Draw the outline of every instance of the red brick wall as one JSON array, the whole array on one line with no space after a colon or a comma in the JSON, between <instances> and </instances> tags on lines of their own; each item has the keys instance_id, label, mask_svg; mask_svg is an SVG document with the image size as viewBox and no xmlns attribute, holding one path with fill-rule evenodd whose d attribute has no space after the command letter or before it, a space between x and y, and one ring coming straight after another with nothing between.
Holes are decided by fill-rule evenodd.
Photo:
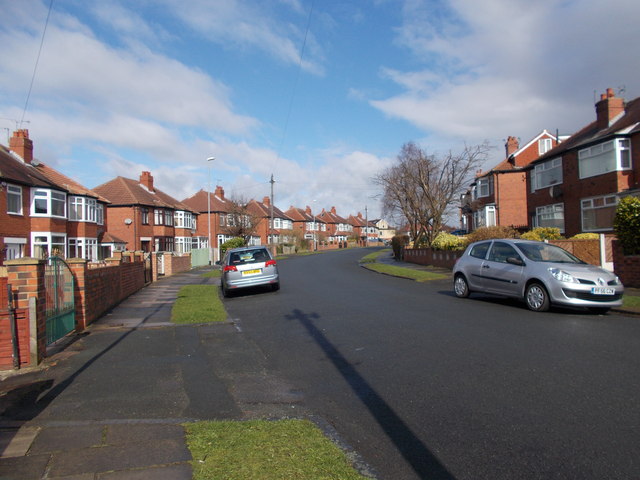
<instances>
[{"instance_id":1,"label":"red brick wall","mask_svg":"<svg viewBox=\"0 0 640 480\"><path fill-rule=\"evenodd\" d=\"M521 172L496 175L494 186L494 194L497 198L497 217L498 225L507 226L520 226L528 224L527 211L526 207L527 197L526 174Z\"/></svg>"},{"instance_id":2,"label":"red brick wall","mask_svg":"<svg viewBox=\"0 0 640 480\"><path fill-rule=\"evenodd\" d=\"M412 249L404 248L404 261L417 264L452 269L456 261L463 253L463 251L451 251L433 250L429 248L422 248Z\"/></svg>"},{"instance_id":3,"label":"red brick wall","mask_svg":"<svg viewBox=\"0 0 640 480\"><path fill-rule=\"evenodd\" d=\"M0 308L0 370L4 370L13 368L13 349L10 319L9 313L5 310ZM30 361L29 319L28 309L17 309L15 312L15 320L17 328L19 362L21 366L29 365Z\"/></svg>"},{"instance_id":4,"label":"red brick wall","mask_svg":"<svg viewBox=\"0 0 640 480\"><path fill-rule=\"evenodd\" d=\"M614 270L622 282L625 287L640 288L640 255L625 256L618 241L613 241Z\"/></svg>"},{"instance_id":5,"label":"red brick wall","mask_svg":"<svg viewBox=\"0 0 640 480\"><path fill-rule=\"evenodd\" d=\"M187 254L180 256L176 256L169 254L164 254L165 270L165 276L169 276L178 273L188 271L191 269L191 255Z\"/></svg>"}]
</instances>

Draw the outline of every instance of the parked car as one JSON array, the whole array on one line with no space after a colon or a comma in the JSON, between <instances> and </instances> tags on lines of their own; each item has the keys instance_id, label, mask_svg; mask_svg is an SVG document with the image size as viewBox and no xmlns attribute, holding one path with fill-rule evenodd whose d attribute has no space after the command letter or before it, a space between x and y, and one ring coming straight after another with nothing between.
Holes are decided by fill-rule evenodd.
<instances>
[{"instance_id":1,"label":"parked car","mask_svg":"<svg viewBox=\"0 0 640 480\"><path fill-rule=\"evenodd\" d=\"M560 247L542 242L513 239L498 239L481 241L470 244L453 268L455 295L463 298L474 292L497 294L524 300L528 308L534 311L546 311L553 304L587 308L597 313L605 313L612 307L621 306L624 287L616 275L599 267L587 264Z\"/></svg>"},{"instance_id":2,"label":"parked car","mask_svg":"<svg viewBox=\"0 0 640 480\"><path fill-rule=\"evenodd\" d=\"M263 286L270 286L274 291L280 288L278 268L276 261L272 256L269 250L263 246L252 246L250 247L241 247L227 250L223 259L220 263L222 271L221 280L221 286L224 297L228 295L233 290L250 287Z\"/></svg>"}]
</instances>

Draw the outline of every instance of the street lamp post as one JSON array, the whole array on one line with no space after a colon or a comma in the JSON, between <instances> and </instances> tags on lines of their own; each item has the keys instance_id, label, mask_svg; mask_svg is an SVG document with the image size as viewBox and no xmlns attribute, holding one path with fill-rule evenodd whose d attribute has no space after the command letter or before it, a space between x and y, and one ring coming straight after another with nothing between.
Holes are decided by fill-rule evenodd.
<instances>
[{"instance_id":1,"label":"street lamp post","mask_svg":"<svg viewBox=\"0 0 640 480\"><path fill-rule=\"evenodd\" d=\"M207 157L208 173L208 184L207 199L208 207L207 211L208 229L208 257L209 265L212 265L212 253L213 251L211 245L211 220L210 216L211 212L211 203L210 199L211 195L211 166L210 162L215 160L215 157Z\"/></svg>"}]
</instances>

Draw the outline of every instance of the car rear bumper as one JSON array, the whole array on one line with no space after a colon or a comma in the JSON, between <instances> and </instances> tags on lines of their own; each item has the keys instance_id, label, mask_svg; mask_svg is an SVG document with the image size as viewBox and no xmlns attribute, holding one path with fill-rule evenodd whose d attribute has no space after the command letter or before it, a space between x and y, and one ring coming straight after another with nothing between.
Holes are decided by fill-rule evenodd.
<instances>
[{"instance_id":1,"label":"car rear bumper","mask_svg":"<svg viewBox=\"0 0 640 480\"><path fill-rule=\"evenodd\" d=\"M226 288L231 289L243 288L264 285L277 284L279 281L279 277L278 273L273 275L262 275L253 277L249 277L225 281Z\"/></svg>"}]
</instances>

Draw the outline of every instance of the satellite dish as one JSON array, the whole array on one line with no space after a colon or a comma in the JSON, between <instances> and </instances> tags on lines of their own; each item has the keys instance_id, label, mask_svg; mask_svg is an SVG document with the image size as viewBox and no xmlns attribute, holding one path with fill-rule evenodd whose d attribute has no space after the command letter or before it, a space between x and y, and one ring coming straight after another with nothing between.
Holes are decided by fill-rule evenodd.
<instances>
[{"instance_id":1,"label":"satellite dish","mask_svg":"<svg viewBox=\"0 0 640 480\"><path fill-rule=\"evenodd\" d=\"M132 223L132 219L128 218L127 217L124 221L124 222L126 225L130 225Z\"/></svg>"}]
</instances>

